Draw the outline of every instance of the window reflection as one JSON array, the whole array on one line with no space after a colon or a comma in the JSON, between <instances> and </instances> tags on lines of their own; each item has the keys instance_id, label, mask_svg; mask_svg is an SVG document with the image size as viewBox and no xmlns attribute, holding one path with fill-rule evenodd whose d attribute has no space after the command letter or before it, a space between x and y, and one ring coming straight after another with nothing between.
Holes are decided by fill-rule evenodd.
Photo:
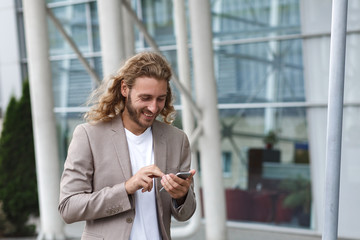
<instances>
[{"instance_id":1,"label":"window reflection","mask_svg":"<svg viewBox=\"0 0 360 240\"><path fill-rule=\"evenodd\" d=\"M88 73L78 59L64 59L66 60L54 61L51 62L53 81L53 88L55 104L55 107L60 107L64 108L69 107L85 107L88 97L95 85ZM101 61L97 58L90 58L92 59L87 59L91 65L93 65L95 70L99 73L101 73Z\"/></svg>"},{"instance_id":2,"label":"window reflection","mask_svg":"<svg viewBox=\"0 0 360 240\"><path fill-rule=\"evenodd\" d=\"M276 130L264 133L266 122L264 117L266 109L220 110L222 126L222 148L231 149L234 156L232 168L231 179L224 179L226 196L228 219L237 221L256 222L289 226L306 227L310 226L311 193L310 182L309 157L306 129L306 117L304 108L282 108L274 109L276 113Z\"/></svg>"},{"instance_id":3,"label":"window reflection","mask_svg":"<svg viewBox=\"0 0 360 240\"><path fill-rule=\"evenodd\" d=\"M60 7L55 7L51 8L56 18L58 19L69 36L71 36L77 47L82 53L87 53L93 51L93 48L99 50L98 43L99 43L99 39L93 41L92 37L98 38L98 23L93 18L97 19L97 13L94 9L95 3L89 4L79 4L71 5ZM50 53L52 56L57 55L72 54L74 53L67 42L64 39L57 28L55 26L52 21L48 20L49 35L50 45Z\"/></svg>"}]
</instances>

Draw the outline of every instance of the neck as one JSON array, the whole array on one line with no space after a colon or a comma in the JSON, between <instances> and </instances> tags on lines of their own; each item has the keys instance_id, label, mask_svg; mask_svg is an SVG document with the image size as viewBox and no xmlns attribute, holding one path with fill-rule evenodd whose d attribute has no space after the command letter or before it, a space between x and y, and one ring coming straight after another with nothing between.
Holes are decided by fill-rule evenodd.
<instances>
[{"instance_id":1,"label":"neck","mask_svg":"<svg viewBox=\"0 0 360 240\"><path fill-rule=\"evenodd\" d=\"M123 123L124 128L125 128L137 136L142 134L148 128L145 128L140 126L136 123L131 120L126 111L123 111L121 115Z\"/></svg>"}]
</instances>

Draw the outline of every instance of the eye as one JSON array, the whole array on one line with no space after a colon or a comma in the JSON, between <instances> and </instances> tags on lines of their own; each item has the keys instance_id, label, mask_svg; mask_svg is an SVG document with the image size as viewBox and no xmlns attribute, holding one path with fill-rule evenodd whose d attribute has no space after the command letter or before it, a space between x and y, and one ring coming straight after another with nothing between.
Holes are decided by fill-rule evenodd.
<instances>
[{"instance_id":1,"label":"eye","mask_svg":"<svg viewBox=\"0 0 360 240\"><path fill-rule=\"evenodd\" d=\"M151 100L151 97L149 96L142 96L140 97L142 101L147 101Z\"/></svg>"},{"instance_id":2,"label":"eye","mask_svg":"<svg viewBox=\"0 0 360 240\"><path fill-rule=\"evenodd\" d=\"M157 99L159 100L157 101L162 102L166 100L166 97L161 97Z\"/></svg>"}]
</instances>

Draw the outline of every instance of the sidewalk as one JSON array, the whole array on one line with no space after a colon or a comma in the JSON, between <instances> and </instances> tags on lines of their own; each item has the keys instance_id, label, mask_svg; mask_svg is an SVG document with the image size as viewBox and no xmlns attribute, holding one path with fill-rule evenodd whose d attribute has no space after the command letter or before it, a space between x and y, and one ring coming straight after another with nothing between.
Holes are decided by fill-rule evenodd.
<instances>
[{"instance_id":1,"label":"sidewalk","mask_svg":"<svg viewBox=\"0 0 360 240\"><path fill-rule=\"evenodd\" d=\"M314 233L304 231L304 233L290 233L288 231L265 230L253 228L243 228L231 226L233 224L229 223L227 228L228 238L227 240L284 240L321 240L322 237ZM67 240L79 240L81 237L82 231L84 227L84 222L79 222L65 225L65 233L67 237ZM198 231L192 236L184 238L172 238L175 240L206 240L204 224L202 223ZM36 236L32 238L1 238L1 240L36 240ZM357 240L355 239L348 239L340 238L337 240ZM181 225L181 223L175 223L176 226Z\"/></svg>"}]
</instances>

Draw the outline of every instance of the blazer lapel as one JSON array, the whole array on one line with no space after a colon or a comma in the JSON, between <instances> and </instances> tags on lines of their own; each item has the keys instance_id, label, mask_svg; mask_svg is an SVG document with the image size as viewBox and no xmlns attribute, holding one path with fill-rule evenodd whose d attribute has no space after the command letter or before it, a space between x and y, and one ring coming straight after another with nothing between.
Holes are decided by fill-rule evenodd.
<instances>
[{"instance_id":1,"label":"blazer lapel","mask_svg":"<svg viewBox=\"0 0 360 240\"><path fill-rule=\"evenodd\" d=\"M159 122L155 121L154 122L152 128L153 139L154 149L154 163L164 174L166 171L166 141L165 137L163 133L163 129L160 126Z\"/></svg>"},{"instance_id":2,"label":"blazer lapel","mask_svg":"<svg viewBox=\"0 0 360 240\"><path fill-rule=\"evenodd\" d=\"M163 128L161 128L160 123L156 121L155 120L152 126L153 141L154 147L154 164L159 167L160 170L164 173L166 173L166 140L163 132ZM164 224L162 220L163 218L163 204L161 199L159 190L160 190L162 186L161 183L161 178L157 178L155 181L155 190L157 201L157 208L159 216L160 224L163 229L164 233L165 231ZM163 192L162 194L168 194Z\"/></svg>"},{"instance_id":3,"label":"blazer lapel","mask_svg":"<svg viewBox=\"0 0 360 240\"><path fill-rule=\"evenodd\" d=\"M113 143L116 151L117 157L123 173L123 174L127 180L128 179L132 176L132 171L130 158L126 136L125 131L121 117L122 116L117 116L112 122L112 130L114 133L112 136Z\"/></svg>"}]
</instances>

